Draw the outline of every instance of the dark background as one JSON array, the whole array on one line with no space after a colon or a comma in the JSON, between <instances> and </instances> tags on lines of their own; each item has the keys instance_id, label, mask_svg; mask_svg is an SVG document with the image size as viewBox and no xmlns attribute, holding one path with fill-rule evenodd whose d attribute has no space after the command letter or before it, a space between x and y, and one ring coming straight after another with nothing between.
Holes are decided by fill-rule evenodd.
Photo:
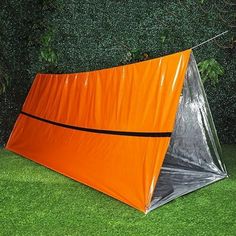
<instances>
[{"instance_id":1,"label":"dark background","mask_svg":"<svg viewBox=\"0 0 236 236\"><path fill-rule=\"evenodd\" d=\"M95 1L57 0L13 0L7 1L1 0L0 7L0 65L11 80L4 94L0 95L0 146L5 144L31 84L36 73L41 71L46 72L64 73L85 71L115 66L131 62L127 58L131 51L146 53L152 58L172 53L192 47L228 29L231 30L229 21L222 19L222 15L227 19L227 13L220 14L220 10L229 10L233 6L226 5L224 1L198 0L200 1L186 0L173 1L129 0L125 1L117 0L106 1L100 0ZM236 83L235 72L236 68L235 51L218 45L229 45L233 31L216 41L211 42L194 50L194 54L198 62L208 59L214 58L223 66L225 73L220 79L218 84L212 84L209 80L204 84L221 143L236 143ZM50 63L42 59L41 52L48 47L57 55L57 61ZM44 44L41 39L50 34L50 46Z\"/></svg>"}]
</instances>

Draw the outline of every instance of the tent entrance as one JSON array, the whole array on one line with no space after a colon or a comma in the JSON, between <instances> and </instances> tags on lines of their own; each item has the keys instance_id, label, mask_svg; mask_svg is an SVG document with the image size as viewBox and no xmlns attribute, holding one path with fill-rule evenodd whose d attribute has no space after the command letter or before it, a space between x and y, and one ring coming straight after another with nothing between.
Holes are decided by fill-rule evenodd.
<instances>
[{"instance_id":1,"label":"tent entrance","mask_svg":"<svg viewBox=\"0 0 236 236\"><path fill-rule=\"evenodd\" d=\"M210 110L195 60L192 54L191 56L185 78L183 90L179 103L179 107L176 118L175 127L168 150L163 163L153 195L149 211L154 209L182 195L186 194L223 178L227 177L226 169L222 164L220 157L221 155L221 150L216 131L212 118Z\"/></svg>"}]
</instances>

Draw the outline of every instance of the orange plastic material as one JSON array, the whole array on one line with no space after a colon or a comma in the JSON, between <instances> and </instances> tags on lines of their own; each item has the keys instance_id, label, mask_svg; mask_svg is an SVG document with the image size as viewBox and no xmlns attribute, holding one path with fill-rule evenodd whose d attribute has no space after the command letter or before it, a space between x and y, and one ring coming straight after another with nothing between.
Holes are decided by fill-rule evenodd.
<instances>
[{"instance_id":1,"label":"orange plastic material","mask_svg":"<svg viewBox=\"0 0 236 236\"><path fill-rule=\"evenodd\" d=\"M118 131L137 132L172 132L174 126L176 113L191 50L185 51L138 63L95 71L71 74L37 74L23 107L22 111L41 118L59 123L87 128ZM170 137L143 137L124 135L98 133L76 130L59 126L21 114L20 113L6 147L6 148L34 161L92 187L134 207L141 211L146 212L149 207L153 191L170 141Z\"/></svg>"}]
</instances>

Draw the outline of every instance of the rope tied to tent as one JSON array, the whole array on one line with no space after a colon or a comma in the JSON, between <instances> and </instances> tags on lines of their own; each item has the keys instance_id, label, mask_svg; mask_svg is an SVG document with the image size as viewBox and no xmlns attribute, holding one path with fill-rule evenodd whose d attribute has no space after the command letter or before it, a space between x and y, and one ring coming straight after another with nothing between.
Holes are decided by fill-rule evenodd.
<instances>
[{"instance_id":1,"label":"rope tied to tent","mask_svg":"<svg viewBox=\"0 0 236 236\"><path fill-rule=\"evenodd\" d=\"M194 49L198 47L203 45L204 44L213 40L229 32L228 30L226 31L225 31L207 40L191 48L192 49Z\"/></svg>"}]
</instances>

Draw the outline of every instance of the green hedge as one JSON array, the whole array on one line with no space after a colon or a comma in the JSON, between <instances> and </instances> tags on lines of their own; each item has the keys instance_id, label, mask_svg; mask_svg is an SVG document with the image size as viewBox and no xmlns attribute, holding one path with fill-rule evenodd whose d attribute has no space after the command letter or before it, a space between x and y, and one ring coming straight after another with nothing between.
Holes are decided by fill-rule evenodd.
<instances>
[{"instance_id":1,"label":"green hedge","mask_svg":"<svg viewBox=\"0 0 236 236\"><path fill-rule=\"evenodd\" d=\"M106 1L98 0L89 1L41 0L33 1L13 0L4 2L3 12L0 13L1 21L4 26L5 41L1 36L1 49L12 68L12 83L7 92L0 100L0 106L4 107L0 116L1 128L1 144L5 142L29 87L37 71L66 73L91 70L115 66L127 62L127 54L133 50L148 53L150 58L172 53L189 48L226 30L227 26L220 20L217 8L223 8L223 3L209 0L201 1L186 0L182 1L129 0L125 1L115 0ZM233 51L219 48L215 43L211 42L193 51L198 62L213 57L223 66L225 73L218 85L211 85L210 81L206 85L206 90L221 142L228 143L235 143L236 139L235 130L236 111L235 98L235 74L236 62L233 58ZM48 31L52 31L52 40L50 46L57 56L57 62L50 66L40 57L40 53L45 47L40 40ZM221 40L229 40L230 34Z\"/></svg>"}]
</instances>

